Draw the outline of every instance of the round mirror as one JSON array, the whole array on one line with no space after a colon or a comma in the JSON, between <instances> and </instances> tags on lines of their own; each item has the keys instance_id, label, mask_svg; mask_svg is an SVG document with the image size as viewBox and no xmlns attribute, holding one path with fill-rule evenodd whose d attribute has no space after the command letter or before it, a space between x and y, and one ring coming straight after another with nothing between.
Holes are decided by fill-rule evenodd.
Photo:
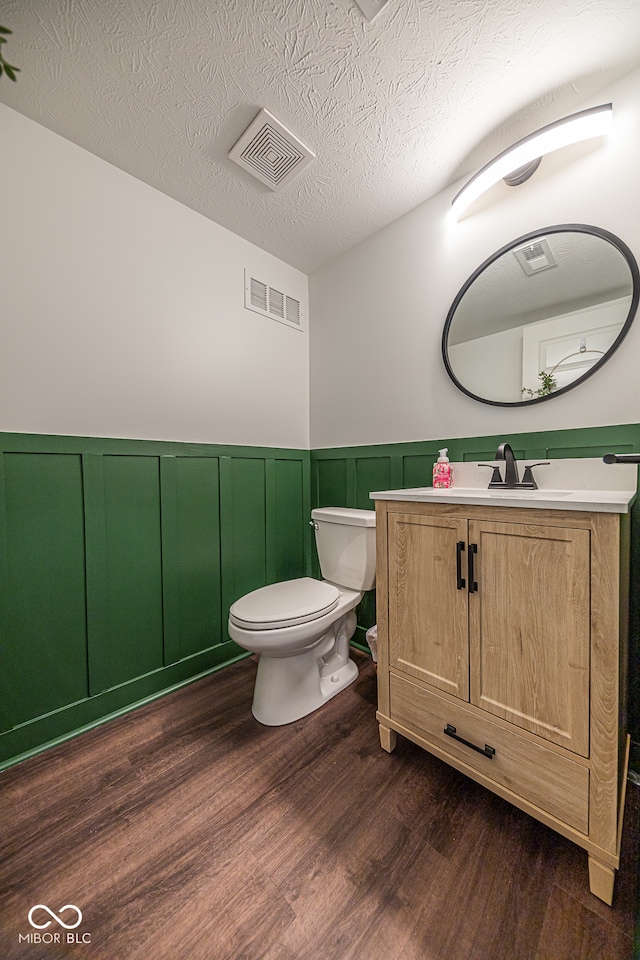
<instances>
[{"instance_id":1,"label":"round mirror","mask_svg":"<svg viewBox=\"0 0 640 960\"><path fill-rule=\"evenodd\" d=\"M443 358L449 376L464 393L481 402L504 406L546 401L580 384L601 367L623 341L636 312L639 294L639 268L629 248L616 236L596 227L578 224L563 224L526 234L496 252L473 273L456 296L447 316L442 341Z\"/></svg>"}]
</instances>

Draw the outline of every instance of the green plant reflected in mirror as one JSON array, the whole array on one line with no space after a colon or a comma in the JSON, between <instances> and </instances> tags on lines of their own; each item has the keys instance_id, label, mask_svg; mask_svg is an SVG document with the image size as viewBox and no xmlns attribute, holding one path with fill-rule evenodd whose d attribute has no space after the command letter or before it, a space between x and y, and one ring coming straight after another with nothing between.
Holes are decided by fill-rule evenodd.
<instances>
[{"instance_id":1,"label":"green plant reflected in mirror","mask_svg":"<svg viewBox=\"0 0 640 960\"><path fill-rule=\"evenodd\" d=\"M594 374L621 344L636 314L640 290L638 264L628 247L617 237L601 228L580 224L563 224L526 234L494 253L476 270L459 291L447 315L442 340L443 358L448 374L459 389L477 401L494 405L513 406L545 401L568 391Z\"/></svg>"}]
</instances>

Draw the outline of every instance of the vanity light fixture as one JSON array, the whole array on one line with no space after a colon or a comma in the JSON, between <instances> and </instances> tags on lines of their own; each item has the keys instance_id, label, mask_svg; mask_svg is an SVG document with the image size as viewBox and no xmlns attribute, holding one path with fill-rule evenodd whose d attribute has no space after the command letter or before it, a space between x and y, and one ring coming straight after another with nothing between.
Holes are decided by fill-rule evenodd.
<instances>
[{"instance_id":1,"label":"vanity light fixture","mask_svg":"<svg viewBox=\"0 0 640 960\"><path fill-rule=\"evenodd\" d=\"M536 170L542 156L562 147L605 134L609 131L612 121L612 104L608 103L581 111L547 125L530 135L518 141L483 167L465 185L452 200L452 213L457 220L462 212L482 194L501 179L511 186L517 185L528 179Z\"/></svg>"}]
</instances>

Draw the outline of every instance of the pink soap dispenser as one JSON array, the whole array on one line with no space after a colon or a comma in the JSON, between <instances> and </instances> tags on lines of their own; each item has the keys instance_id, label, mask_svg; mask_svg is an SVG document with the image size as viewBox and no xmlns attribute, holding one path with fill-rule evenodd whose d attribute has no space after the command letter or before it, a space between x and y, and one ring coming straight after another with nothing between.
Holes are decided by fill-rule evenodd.
<instances>
[{"instance_id":1,"label":"pink soap dispenser","mask_svg":"<svg viewBox=\"0 0 640 960\"><path fill-rule=\"evenodd\" d=\"M439 457L433 468L433 487L443 489L451 488L453 484L453 472L451 464L447 455L448 447L439 451Z\"/></svg>"}]
</instances>

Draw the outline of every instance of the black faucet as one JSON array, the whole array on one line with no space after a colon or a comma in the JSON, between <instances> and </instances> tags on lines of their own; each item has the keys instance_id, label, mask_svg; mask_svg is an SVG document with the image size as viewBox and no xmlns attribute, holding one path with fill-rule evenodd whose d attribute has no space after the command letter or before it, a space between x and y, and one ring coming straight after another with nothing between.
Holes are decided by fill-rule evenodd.
<instances>
[{"instance_id":1,"label":"black faucet","mask_svg":"<svg viewBox=\"0 0 640 960\"><path fill-rule=\"evenodd\" d=\"M501 485L502 487L513 488L519 485L516 459L509 443L501 443L498 448L494 459L498 461L505 460L505 474L503 483Z\"/></svg>"},{"instance_id":2,"label":"black faucet","mask_svg":"<svg viewBox=\"0 0 640 960\"><path fill-rule=\"evenodd\" d=\"M486 464L479 464L483 466L490 466L493 472L488 489L517 489L534 490L538 488L532 472L532 466L548 465L548 461L525 466L523 477L520 482L518 478L517 461L510 444L505 442L500 444L494 459L505 462L505 475L503 480L498 466Z\"/></svg>"}]
</instances>

